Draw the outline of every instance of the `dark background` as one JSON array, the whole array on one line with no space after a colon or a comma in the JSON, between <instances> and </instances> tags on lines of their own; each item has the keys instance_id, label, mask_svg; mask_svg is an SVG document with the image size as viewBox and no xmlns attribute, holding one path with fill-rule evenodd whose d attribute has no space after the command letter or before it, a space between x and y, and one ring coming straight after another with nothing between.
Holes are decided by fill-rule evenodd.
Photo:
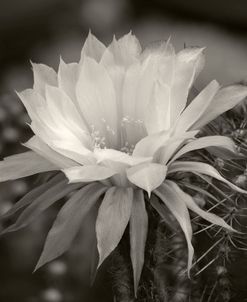
<instances>
[{"instance_id":1,"label":"dark background","mask_svg":"<svg viewBox=\"0 0 247 302\"><path fill-rule=\"evenodd\" d=\"M30 61L46 63L57 69L60 54L66 62L71 62L79 59L80 51L89 29L100 39L107 43L111 41L113 33L119 36L132 30L144 46L153 41L166 39L170 36L177 50L186 46L206 46L206 67L197 84L200 88L213 79L217 79L223 85L247 80L247 0L210 0L206 1L190 0L185 1L179 0L57 0L0 0L0 158L24 150L18 142L24 142L31 134L26 124L28 118L14 91L22 90L32 86L32 77ZM0 302L43 302L82 301L88 288L84 279L86 257L80 238L68 254L32 275L32 270L40 252L47 229L54 215L55 209L53 209L27 229L0 239ZM0 184L0 213L4 213L15 201L32 187L37 179L29 179ZM110 295L106 279L99 290L107 302Z\"/></svg>"}]
</instances>

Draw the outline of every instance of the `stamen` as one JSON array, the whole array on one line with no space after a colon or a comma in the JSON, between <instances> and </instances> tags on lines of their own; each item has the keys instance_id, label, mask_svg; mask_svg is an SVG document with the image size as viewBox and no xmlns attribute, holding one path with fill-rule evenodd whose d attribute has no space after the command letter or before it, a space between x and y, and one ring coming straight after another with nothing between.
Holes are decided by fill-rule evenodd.
<instances>
[{"instance_id":1,"label":"stamen","mask_svg":"<svg viewBox=\"0 0 247 302\"><path fill-rule=\"evenodd\" d=\"M128 132L130 135L130 130L133 137L135 137L136 136L134 135L139 133L139 129L143 126L143 121L139 119L137 120L128 116L126 116L122 118L120 125L121 125L121 129L120 133L121 137L121 143L119 147L117 149L130 155L132 155L135 145L136 144L131 144L128 140ZM95 125L91 125L91 136L94 142L94 147L97 148L103 149L107 148L111 148L111 140L112 136L116 135L116 133L110 126L106 121L104 118L100 118L103 125L101 130L96 129ZM137 136L136 140L137 142L139 138ZM105 133L105 136L102 135L102 133Z\"/></svg>"},{"instance_id":2,"label":"stamen","mask_svg":"<svg viewBox=\"0 0 247 302\"><path fill-rule=\"evenodd\" d=\"M102 123L103 122L106 132L108 132L112 134L110 135L115 135L116 134L114 130L114 129L111 128L109 124L107 124L106 120L103 118L101 118Z\"/></svg>"},{"instance_id":3,"label":"stamen","mask_svg":"<svg viewBox=\"0 0 247 302\"><path fill-rule=\"evenodd\" d=\"M91 125L91 130L92 128L91 134L92 140L93 138L94 146L95 148L99 148L103 149L106 148L106 138L101 136L100 137L100 132L97 130L96 130L94 125Z\"/></svg>"},{"instance_id":4,"label":"stamen","mask_svg":"<svg viewBox=\"0 0 247 302\"><path fill-rule=\"evenodd\" d=\"M139 119L135 119L129 116L124 116L121 121L121 146L122 146L120 150L127 153L131 155L133 152L135 145L142 137L141 134L143 130L145 133L144 126L144 121ZM129 139L131 139L131 146L129 140Z\"/></svg>"},{"instance_id":5,"label":"stamen","mask_svg":"<svg viewBox=\"0 0 247 302\"><path fill-rule=\"evenodd\" d=\"M133 145L128 145L130 144L126 141L123 147L121 147L120 151L127 153L128 155L132 155L133 151L135 146Z\"/></svg>"}]
</instances>

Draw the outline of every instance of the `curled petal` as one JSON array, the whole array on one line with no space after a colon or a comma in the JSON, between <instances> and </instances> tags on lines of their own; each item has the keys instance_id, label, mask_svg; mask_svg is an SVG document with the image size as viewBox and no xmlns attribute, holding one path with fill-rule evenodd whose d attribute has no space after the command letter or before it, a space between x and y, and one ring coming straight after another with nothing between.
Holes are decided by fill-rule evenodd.
<instances>
[{"instance_id":1,"label":"curled petal","mask_svg":"<svg viewBox=\"0 0 247 302\"><path fill-rule=\"evenodd\" d=\"M143 164L137 165L132 167L127 170L127 176L130 181L131 182L137 186L143 189L148 192L149 198L150 196L152 191L161 185L164 180L166 177L167 171L167 167L164 165L162 165L154 163L145 163Z\"/></svg>"},{"instance_id":2,"label":"curled petal","mask_svg":"<svg viewBox=\"0 0 247 302\"><path fill-rule=\"evenodd\" d=\"M189 273L192 263L194 252L194 251L193 247L191 243L192 235L192 230L189 213L187 207L184 202L181 202L179 193L175 190L174 189L174 183L169 181L164 182L159 188L154 191L154 194L158 196L161 200L164 203L174 216L178 222L181 228L184 233L187 243L188 249L188 273Z\"/></svg>"},{"instance_id":3,"label":"curled petal","mask_svg":"<svg viewBox=\"0 0 247 302\"><path fill-rule=\"evenodd\" d=\"M201 70L204 64L204 59L203 48L186 48L179 52L176 56L174 64L174 70L172 74L170 79L170 83L171 95L170 94L171 102L171 122L174 123L178 118L184 109L186 105L189 91L193 84L198 74Z\"/></svg>"},{"instance_id":4,"label":"curled petal","mask_svg":"<svg viewBox=\"0 0 247 302\"><path fill-rule=\"evenodd\" d=\"M98 148L94 150L94 153L97 159L98 164L99 163L105 160L110 160L119 162L131 166L146 162L150 161L153 159L150 157L137 157L129 155L126 153L112 149L98 149Z\"/></svg>"},{"instance_id":5,"label":"curled petal","mask_svg":"<svg viewBox=\"0 0 247 302\"><path fill-rule=\"evenodd\" d=\"M222 227L230 231L234 231L234 229L230 226L220 217L212 213L206 211L200 208L193 199L190 195L181 190L179 186L175 183L173 182L172 186L174 190L176 190L177 193L180 197L181 202L184 202L188 208L206 220L215 225L221 226ZM170 180L167 184L171 184Z\"/></svg>"},{"instance_id":6,"label":"curled petal","mask_svg":"<svg viewBox=\"0 0 247 302\"><path fill-rule=\"evenodd\" d=\"M187 131L194 124L198 121L210 105L210 104L215 96L219 89L219 84L215 80L208 84L206 88L201 91L197 96L184 110L179 118L178 124L176 126L176 133L181 132ZM194 128L192 129L196 129L198 128Z\"/></svg>"},{"instance_id":7,"label":"curled petal","mask_svg":"<svg viewBox=\"0 0 247 302\"><path fill-rule=\"evenodd\" d=\"M187 140L194 139L196 134L198 134L198 131L188 131L190 132L186 132L182 135L175 137L169 139L165 145L160 147L155 153L153 157L155 162L162 164L167 164L170 160L174 154L182 145L186 143Z\"/></svg>"},{"instance_id":8,"label":"curled petal","mask_svg":"<svg viewBox=\"0 0 247 302\"><path fill-rule=\"evenodd\" d=\"M160 202L160 200L156 195L152 194L151 197L150 202L152 206L161 217L162 219L162 221L164 221L167 227L171 229L172 231L176 232L177 230L177 228L175 224L174 223L174 219L175 219L167 210L167 208L163 202Z\"/></svg>"},{"instance_id":9,"label":"curled petal","mask_svg":"<svg viewBox=\"0 0 247 302\"><path fill-rule=\"evenodd\" d=\"M176 150L181 144L181 143L186 141L186 140L194 138L198 133L200 131L189 131L178 135L174 135L172 134L172 130L168 131L162 131L158 133L151 135L145 137L138 142L135 147L133 152L133 156L140 157L150 157L152 156L156 157L156 153L159 149L163 148L163 153L165 152L167 154L163 160L165 160L165 164L167 162Z\"/></svg>"},{"instance_id":10,"label":"curled petal","mask_svg":"<svg viewBox=\"0 0 247 302\"><path fill-rule=\"evenodd\" d=\"M209 176L214 178L226 184L234 190L241 193L247 194L247 191L244 190L238 187L230 182L220 175L218 171L212 166L208 164L200 162L182 161L175 161L175 162L171 164L168 168L168 174L170 174L176 172L189 172L208 175Z\"/></svg>"},{"instance_id":11,"label":"curled petal","mask_svg":"<svg viewBox=\"0 0 247 302\"><path fill-rule=\"evenodd\" d=\"M129 166L127 164L117 161L106 159L101 162L101 165L106 167L116 172L117 173L112 176L107 181L110 187L112 185L120 187L126 187L130 186L130 183L128 179L127 178L126 171Z\"/></svg>"},{"instance_id":12,"label":"curled petal","mask_svg":"<svg viewBox=\"0 0 247 302\"><path fill-rule=\"evenodd\" d=\"M84 166L77 166L62 170L65 174L69 180L70 183L81 182L89 182L107 179L108 178L115 174L116 174L116 172L109 168L103 166L93 165L88 165Z\"/></svg>"},{"instance_id":13,"label":"curled petal","mask_svg":"<svg viewBox=\"0 0 247 302\"><path fill-rule=\"evenodd\" d=\"M168 131L163 131L158 133L147 136L140 140L136 145L133 152L133 156L136 156L149 157L153 156L156 151L161 147L166 144L170 137L170 132Z\"/></svg>"},{"instance_id":14,"label":"curled petal","mask_svg":"<svg viewBox=\"0 0 247 302\"><path fill-rule=\"evenodd\" d=\"M235 154L236 150L235 144L232 139L223 136L219 136L215 135L217 136L211 136L203 137L196 139L193 141L187 144L182 148L178 151L172 159L171 162L175 161L177 159L187 153L196 150L211 147L218 147L226 149L231 152Z\"/></svg>"},{"instance_id":15,"label":"curled petal","mask_svg":"<svg viewBox=\"0 0 247 302\"><path fill-rule=\"evenodd\" d=\"M221 114L231 109L235 106L245 98L247 97L247 87L242 85L234 85L226 87L225 87L219 90L210 105L203 114L200 119L196 121L194 125L193 124L192 129L199 129L210 122L211 121Z\"/></svg>"}]
</instances>

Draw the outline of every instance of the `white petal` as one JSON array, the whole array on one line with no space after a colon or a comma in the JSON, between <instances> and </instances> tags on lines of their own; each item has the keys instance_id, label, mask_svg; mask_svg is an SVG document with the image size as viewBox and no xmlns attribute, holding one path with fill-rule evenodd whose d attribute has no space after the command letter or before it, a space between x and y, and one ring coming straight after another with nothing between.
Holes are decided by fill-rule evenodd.
<instances>
[{"instance_id":1,"label":"white petal","mask_svg":"<svg viewBox=\"0 0 247 302\"><path fill-rule=\"evenodd\" d=\"M171 106L172 104L171 113L171 122L174 123L185 107L187 102L188 93L197 75L201 69L203 64L204 58L202 53L203 49L197 48L186 48L178 53L175 60L174 69L170 84L171 94Z\"/></svg>"},{"instance_id":2,"label":"white petal","mask_svg":"<svg viewBox=\"0 0 247 302\"><path fill-rule=\"evenodd\" d=\"M176 153L171 162L175 161L177 159L183 155L194 150L196 150L210 147L214 146L215 147L219 147L224 148L232 152L232 153L236 152L236 149L235 144L232 139L228 138L229 137L220 136L214 135L216 136L208 136L199 138L187 144L181 149Z\"/></svg>"},{"instance_id":3,"label":"white petal","mask_svg":"<svg viewBox=\"0 0 247 302\"><path fill-rule=\"evenodd\" d=\"M206 88L202 90L202 92L197 95L197 96L182 113L179 119L178 123L176 127L176 133L181 132L187 131L194 124L198 121L210 105L217 92L219 89L219 85L216 81L212 81ZM193 129L197 129L195 128L193 127Z\"/></svg>"},{"instance_id":4,"label":"white petal","mask_svg":"<svg viewBox=\"0 0 247 302\"><path fill-rule=\"evenodd\" d=\"M84 166L77 166L69 168L62 170L65 174L69 180L70 183L81 182L89 182L107 179L108 178L115 174L116 174L116 172L107 167L94 165L88 165Z\"/></svg>"},{"instance_id":5,"label":"white petal","mask_svg":"<svg viewBox=\"0 0 247 302\"><path fill-rule=\"evenodd\" d=\"M46 86L46 96L47 108L50 112L51 116L56 117L55 120L59 120L61 122L61 126L64 126L80 140L86 148L91 149L92 145L90 134L88 133L88 129L81 118L81 117L75 106L71 100L63 91L58 88L50 86Z\"/></svg>"},{"instance_id":6,"label":"white petal","mask_svg":"<svg viewBox=\"0 0 247 302\"><path fill-rule=\"evenodd\" d=\"M166 157L161 160L167 162L176 150L180 145L180 144L188 139L194 138L195 136L199 131L189 131L177 136L172 136L172 132L170 131L162 131L162 132L148 136L144 138L136 144L135 149L134 147L133 155L139 157L137 156L148 157L152 156L156 157L156 152L159 152L159 148L163 148L162 153L167 153L161 156L165 156Z\"/></svg>"},{"instance_id":7,"label":"white petal","mask_svg":"<svg viewBox=\"0 0 247 302\"><path fill-rule=\"evenodd\" d=\"M46 107L47 105L45 98L39 93L33 89L27 89L17 94L23 103L26 108L28 113L31 118L32 122L30 126L34 133L39 136L46 142L46 138L50 138L54 139L54 129L58 130L60 128L56 126L55 120L47 109Z\"/></svg>"},{"instance_id":8,"label":"white petal","mask_svg":"<svg viewBox=\"0 0 247 302\"><path fill-rule=\"evenodd\" d=\"M125 187L130 187L131 185L128 179L127 178L126 171L129 166L128 164L117 161L114 161L109 159L105 159L101 161L100 165L108 168L116 172L116 173L107 180L107 184L105 181L103 182L110 186Z\"/></svg>"},{"instance_id":9,"label":"white petal","mask_svg":"<svg viewBox=\"0 0 247 302\"><path fill-rule=\"evenodd\" d=\"M168 86L168 85L157 82L154 89L154 95L152 99L150 101L147 107L145 120L145 124L147 131L149 135L152 134L165 130L169 130L171 126L171 117L170 110L171 112L170 95L170 90Z\"/></svg>"},{"instance_id":10,"label":"white petal","mask_svg":"<svg viewBox=\"0 0 247 302\"><path fill-rule=\"evenodd\" d=\"M87 162L87 156L91 157L92 141L90 134L87 131L85 126L71 100L62 91L55 87L47 86L46 89L46 96L47 106L46 110L39 111L39 115L41 116L40 120L45 121L44 132L41 131L40 123L38 124L32 124L32 128L37 135L54 150L71 159L83 164Z\"/></svg>"},{"instance_id":11,"label":"white petal","mask_svg":"<svg viewBox=\"0 0 247 302\"><path fill-rule=\"evenodd\" d=\"M133 152L133 156L148 157L149 157L153 156L156 151L162 146L166 144L170 137L170 132L168 131L162 131L162 132L150 135L145 137L138 142L135 147Z\"/></svg>"},{"instance_id":12,"label":"white petal","mask_svg":"<svg viewBox=\"0 0 247 302\"><path fill-rule=\"evenodd\" d=\"M45 100L38 92L33 89L27 89L17 94L20 99L25 107L28 113L28 114L32 120L33 121L39 119L38 114L40 108L45 106Z\"/></svg>"},{"instance_id":13,"label":"white petal","mask_svg":"<svg viewBox=\"0 0 247 302\"><path fill-rule=\"evenodd\" d=\"M78 63L74 63L66 64L60 57L60 62L58 72L58 87L66 93L73 102L76 100L75 89L79 74L79 65Z\"/></svg>"},{"instance_id":14,"label":"white petal","mask_svg":"<svg viewBox=\"0 0 247 302\"><path fill-rule=\"evenodd\" d=\"M51 206L56 202L67 196L71 193L81 188L82 184L68 184L67 180L63 179L49 188L30 203L21 213L14 224L10 225L10 226L2 232L6 233L16 231L21 229L25 227L34 221L37 220L41 213Z\"/></svg>"},{"instance_id":15,"label":"white petal","mask_svg":"<svg viewBox=\"0 0 247 302\"><path fill-rule=\"evenodd\" d=\"M144 60L151 57L154 59L158 57L159 57L159 60L162 57L169 57L174 55L175 51L173 46L170 41L170 37L167 41L160 41L152 42L147 45L143 51L141 55L141 59Z\"/></svg>"},{"instance_id":16,"label":"white petal","mask_svg":"<svg viewBox=\"0 0 247 302\"><path fill-rule=\"evenodd\" d=\"M152 194L150 200L150 202L152 206L160 216L162 220L162 222L165 222L166 226L170 229L175 232L177 232L177 227L175 223L174 222L175 218L170 215L172 214L167 211L167 208L164 203L160 201L160 200L156 195Z\"/></svg>"},{"instance_id":17,"label":"white petal","mask_svg":"<svg viewBox=\"0 0 247 302\"><path fill-rule=\"evenodd\" d=\"M127 71L123 86L123 116L127 118L126 128L127 136L127 140L134 144L138 141L136 138L142 139L146 134L145 121L147 127L152 134L155 130L150 128L157 126L153 123L155 116L149 112L150 108L154 114L158 114L162 106L163 113L166 109L166 105L170 103L170 85L168 91L166 91L167 84L163 79L169 74L168 79L171 73L171 70L174 57L164 50L165 51L160 53L155 52L155 53L150 52L140 64L136 64L130 67ZM169 99L164 99L164 105L162 102L162 98L169 93ZM158 123L162 122L162 114L159 114L160 119ZM156 103L154 100L154 91L155 93ZM161 72L162 68L162 76L160 76ZM134 136L134 139L130 139Z\"/></svg>"},{"instance_id":18,"label":"white petal","mask_svg":"<svg viewBox=\"0 0 247 302\"><path fill-rule=\"evenodd\" d=\"M106 193L101 205L99 209L96 225L97 244L99 253L99 261L98 268L105 259L117 246L122 237L125 230L129 221L132 207L133 197L133 190L130 188L121 188L111 187Z\"/></svg>"},{"instance_id":19,"label":"white petal","mask_svg":"<svg viewBox=\"0 0 247 302\"><path fill-rule=\"evenodd\" d=\"M172 57L165 52L158 55L156 53L148 55L140 64L136 64L132 66L127 70L125 80L123 86L123 116L128 118L131 122L126 124L128 141L130 141L132 134L136 136L135 131L139 135L139 139L146 135L146 131L144 121L147 120L148 114L148 110L154 106L154 92L155 84L159 78L161 68L166 68L166 71L163 70L162 77L162 81L156 85L156 94L161 102L162 95L164 96L164 91L157 89L161 87L165 89L166 85L164 81L164 77L168 73L170 73ZM155 107L154 111L158 113L159 109ZM152 120L149 124L152 126ZM158 106L162 103L158 102ZM163 101L167 104L166 100ZM137 127L139 124L139 130Z\"/></svg>"},{"instance_id":20,"label":"white petal","mask_svg":"<svg viewBox=\"0 0 247 302\"><path fill-rule=\"evenodd\" d=\"M78 81L79 75L80 66L78 63L74 63L66 64L60 57L60 61L58 73L58 87L65 92L70 99L72 101L82 120L83 121L81 126L88 131L90 130L81 111L81 110L77 101L76 94L76 85Z\"/></svg>"},{"instance_id":21,"label":"white petal","mask_svg":"<svg viewBox=\"0 0 247 302\"><path fill-rule=\"evenodd\" d=\"M180 161L176 161L170 165L168 169L169 174L177 172L189 172L208 175L209 176L214 178L226 184L234 190L241 193L247 194L247 191L244 190L240 188L228 181L223 177L222 177L216 169L212 166L208 164L200 162Z\"/></svg>"},{"instance_id":22,"label":"white petal","mask_svg":"<svg viewBox=\"0 0 247 302\"><path fill-rule=\"evenodd\" d=\"M83 61L85 56L95 59L98 63L100 61L103 54L106 48L104 44L101 42L89 31L88 37L87 38L82 49L81 56L81 64Z\"/></svg>"},{"instance_id":23,"label":"white petal","mask_svg":"<svg viewBox=\"0 0 247 302\"><path fill-rule=\"evenodd\" d=\"M117 117L116 98L113 83L103 66L102 66L92 59L85 57L81 68L79 79L76 88L77 100L83 114L89 126L91 126L93 131L98 131L100 136L106 138L106 143L110 144L112 147L116 147L118 138L116 134L117 126Z\"/></svg>"},{"instance_id":24,"label":"white petal","mask_svg":"<svg viewBox=\"0 0 247 302\"><path fill-rule=\"evenodd\" d=\"M186 49L175 55L173 47L168 43L159 49L154 51L153 54L150 50L150 55L146 58L145 62L147 66L151 65L151 68L148 68L150 76L149 84L153 88L154 83L158 83L156 86L155 98L149 98L147 103L143 104L146 111L146 125L150 134L158 131L156 130L161 130L168 129L169 125L174 124L184 108L186 104L189 91L197 75L201 69L203 64L203 58L202 49ZM145 107L149 102L149 107ZM162 52L163 48L165 48L163 54ZM143 85L142 87L147 87Z\"/></svg>"},{"instance_id":25,"label":"white petal","mask_svg":"<svg viewBox=\"0 0 247 302\"><path fill-rule=\"evenodd\" d=\"M32 151L26 152L4 158L4 160L0 162L0 182L6 181L8 180L12 180L48 171L59 170L59 167L51 163L51 162Z\"/></svg>"},{"instance_id":26,"label":"white petal","mask_svg":"<svg viewBox=\"0 0 247 302\"><path fill-rule=\"evenodd\" d=\"M64 156L60 154L52 149L38 137L34 136L25 143L23 145L30 149L34 151L38 154L45 158L57 166L61 169L68 168L76 165L76 162L75 162Z\"/></svg>"},{"instance_id":27,"label":"white petal","mask_svg":"<svg viewBox=\"0 0 247 302\"><path fill-rule=\"evenodd\" d=\"M191 243L192 235L192 230L189 213L187 207L184 202L180 201L180 196L174 187L174 183L170 181L166 181L161 187L157 189L154 193L160 198L162 202L164 202L167 207L171 212L177 220L180 226L184 233L187 242L188 250L188 274L192 264L192 263L194 251L193 247Z\"/></svg>"},{"instance_id":28,"label":"white petal","mask_svg":"<svg viewBox=\"0 0 247 302\"><path fill-rule=\"evenodd\" d=\"M147 237L148 227L148 217L147 212L145 206L145 202L144 195L142 190L135 190L134 195L132 208L130 220L130 240L131 258L133 270L134 282L135 296L137 293L138 286L142 271L143 265L144 265L145 247Z\"/></svg>"},{"instance_id":29,"label":"white petal","mask_svg":"<svg viewBox=\"0 0 247 302\"><path fill-rule=\"evenodd\" d=\"M96 161L94 157L92 152L85 148L80 144L76 145L76 142L70 141L54 140L52 141L48 141L48 145L55 151L68 158L82 165L89 165L96 164Z\"/></svg>"},{"instance_id":30,"label":"white petal","mask_svg":"<svg viewBox=\"0 0 247 302\"><path fill-rule=\"evenodd\" d=\"M220 89L207 109L203 114L201 118L197 121L195 123L192 127L192 129L199 129L217 117L221 114L231 109L235 106L245 98L247 97L247 87L242 85L233 85Z\"/></svg>"},{"instance_id":31,"label":"white petal","mask_svg":"<svg viewBox=\"0 0 247 302\"><path fill-rule=\"evenodd\" d=\"M234 229L230 226L220 217L212 213L206 211L200 208L193 199L192 197L180 189L179 186L174 183L173 184L173 189L179 194L180 198L181 201L185 203L188 208L206 220L212 223L212 224L220 226L231 231L234 231Z\"/></svg>"},{"instance_id":32,"label":"white petal","mask_svg":"<svg viewBox=\"0 0 247 302\"><path fill-rule=\"evenodd\" d=\"M32 120L31 127L35 134L55 151L60 153L65 156L80 163L85 163L85 156L89 156L91 152L88 148L92 148L90 135L83 128L83 123L70 99L61 91L57 87L46 86L47 92L47 101L38 93L34 90L30 89L24 91L18 94L25 106ZM74 117L72 120L68 114Z\"/></svg>"},{"instance_id":33,"label":"white petal","mask_svg":"<svg viewBox=\"0 0 247 302\"><path fill-rule=\"evenodd\" d=\"M129 155L126 153L112 149L100 149L96 148L94 151L94 153L98 162L99 163L105 160L118 161L116 162L124 163L124 164L132 166L135 165L142 163L151 161L153 159L150 157L136 157Z\"/></svg>"},{"instance_id":34,"label":"white petal","mask_svg":"<svg viewBox=\"0 0 247 302\"><path fill-rule=\"evenodd\" d=\"M133 35L130 33L125 35L118 40L117 41L114 37L112 42L103 55L101 61L102 64L106 66L115 65L121 65L126 67L136 62L137 62L138 59L141 52L141 47L139 42L137 38Z\"/></svg>"},{"instance_id":35,"label":"white petal","mask_svg":"<svg viewBox=\"0 0 247 302\"><path fill-rule=\"evenodd\" d=\"M172 137L162 146L154 153L153 160L158 163L163 164L167 164L167 162L171 159L174 154L182 145L186 143L187 140L195 139L194 138L197 133L198 135L198 131L190 131L186 132L182 135L180 135Z\"/></svg>"},{"instance_id":36,"label":"white petal","mask_svg":"<svg viewBox=\"0 0 247 302\"><path fill-rule=\"evenodd\" d=\"M146 162L150 162L153 158L134 157L122 152L116 150L110 149L96 149L94 152L97 159L97 162L104 166L116 171L117 174L113 175L110 179L111 183L114 185L122 187L126 187L131 185L128 179L127 180L126 170L131 166Z\"/></svg>"},{"instance_id":37,"label":"white petal","mask_svg":"<svg viewBox=\"0 0 247 302\"><path fill-rule=\"evenodd\" d=\"M47 196L47 192L52 188L62 181L65 177L62 173L58 173L53 177L52 177L48 180L40 185L31 190L15 203L11 209L2 215L1 214L1 219L5 219L10 217L15 214L20 210L28 206L32 203L33 203L35 199L40 198L41 195L46 194L45 199L50 198L51 198L51 196Z\"/></svg>"},{"instance_id":38,"label":"white petal","mask_svg":"<svg viewBox=\"0 0 247 302\"><path fill-rule=\"evenodd\" d=\"M43 64L38 64L32 63L33 72L34 78L34 84L33 89L39 93L43 96L45 95L45 87L46 85L57 86L57 75L53 68Z\"/></svg>"},{"instance_id":39,"label":"white petal","mask_svg":"<svg viewBox=\"0 0 247 302\"><path fill-rule=\"evenodd\" d=\"M145 113L146 107L148 103L151 98L153 86L152 73L149 69L153 68L152 66L144 67L139 64L134 64L127 69L123 83L122 100L122 121L123 125L122 125L125 130L125 134L124 139L131 145L135 145L140 139L146 135L146 131L144 123Z\"/></svg>"},{"instance_id":40,"label":"white petal","mask_svg":"<svg viewBox=\"0 0 247 302\"><path fill-rule=\"evenodd\" d=\"M130 181L137 186L143 189L148 192L149 198L150 196L152 191L161 185L162 183L166 177L167 171L167 167L164 165L162 165L154 163L146 163L138 165L132 167L127 170L127 176Z\"/></svg>"},{"instance_id":41,"label":"white petal","mask_svg":"<svg viewBox=\"0 0 247 302\"><path fill-rule=\"evenodd\" d=\"M67 251L75 238L80 229L83 220L97 201L102 194L106 191L106 188L101 185L97 183L92 184L88 185L77 192L66 202L59 212L53 225L48 234L43 251L35 269L36 270L42 266L49 261L53 260Z\"/></svg>"},{"instance_id":42,"label":"white petal","mask_svg":"<svg viewBox=\"0 0 247 302\"><path fill-rule=\"evenodd\" d=\"M120 146L124 145L124 137L122 134L123 126L122 128L123 111L122 107L123 83L126 75L126 71L125 70L122 66L117 65L113 65L111 66L106 66L106 69L110 78L111 78L114 88L115 92L116 104L116 110L117 114L116 116L117 130L117 134L115 134L119 137L118 141L119 145Z\"/></svg>"}]
</instances>

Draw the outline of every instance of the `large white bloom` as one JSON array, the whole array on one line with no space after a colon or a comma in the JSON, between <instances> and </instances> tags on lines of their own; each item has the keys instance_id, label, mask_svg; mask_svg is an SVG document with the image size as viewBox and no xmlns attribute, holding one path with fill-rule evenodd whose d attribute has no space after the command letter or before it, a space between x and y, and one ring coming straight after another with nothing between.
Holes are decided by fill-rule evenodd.
<instances>
[{"instance_id":1,"label":"large white bloom","mask_svg":"<svg viewBox=\"0 0 247 302\"><path fill-rule=\"evenodd\" d=\"M51 67L40 64L33 64L34 87L18 94L32 120L30 125L35 135L24 145L32 151L6 158L0 165L0 180L5 181L47 171L62 170L71 183L64 189L65 182L60 176L45 188L46 192L36 195L33 204L28 198L17 204L11 213L25 205L29 205L21 215L14 226L10 227L7 231L14 230L26 224L28 219L71 191L79 189L61 210L48 237L44 250L38 265L39 266L59 255L67 249L79 228L82 217L103 193L104 197L99 210L96 227L100 264L118 244L128 223L130 222L131 255L136 287L140 276L144 257L144 249L147 231L147 218L144 199L144 191L157 196L175 216L184 232L189 248L188 266L192 265L193 249L191 242L192 232L188 209L192 210L212 223L231 229L222 219L200 209L189 195L182 191L170 176L177 172L191 172L208 175L224 182L234 189L242 191L226 180L211 166L205 163L178 160L186 153L198 149L210 147L220 147L234 152L234 144L230 139L220 136L196 138L200 128L224 112L230 109L247 96L247 87L237 85L221 88L215 80L210 83L188 104L188 97L191 87L204 65L203 48L186 48L176 54L169 41L143 51L136 37L129 33L118 40L114 39L107 48L90 33L82 49L80 62L67 64L61 60L57 74ZM45 204L42 194L50 198Z\"/></svg>"}]
</instances>

